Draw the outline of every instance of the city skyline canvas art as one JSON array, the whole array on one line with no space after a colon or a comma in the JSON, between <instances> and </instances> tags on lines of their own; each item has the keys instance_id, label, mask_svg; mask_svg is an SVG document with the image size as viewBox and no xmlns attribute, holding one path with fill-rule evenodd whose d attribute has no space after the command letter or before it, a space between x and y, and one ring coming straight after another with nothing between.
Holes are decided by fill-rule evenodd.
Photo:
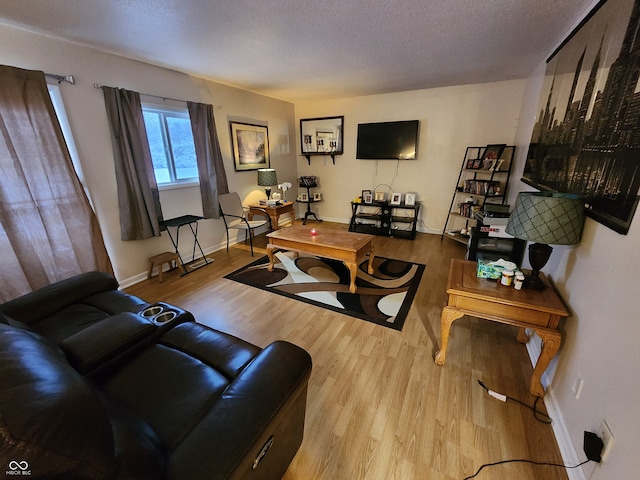
<instances>
[{"instance_id":1,"label":"city skyline canvas art","mask_svg":"<svg viewBox=\"0 0 640 480\"><path fill-rule=\"evenodd\" d=\"M588 215L619 233L627 233L637 205L640 180L640 0L608 0L599 4L548 60L536 119L522 181L542 190L580 194L584 196Z\"/></svg>"}]
</instances>

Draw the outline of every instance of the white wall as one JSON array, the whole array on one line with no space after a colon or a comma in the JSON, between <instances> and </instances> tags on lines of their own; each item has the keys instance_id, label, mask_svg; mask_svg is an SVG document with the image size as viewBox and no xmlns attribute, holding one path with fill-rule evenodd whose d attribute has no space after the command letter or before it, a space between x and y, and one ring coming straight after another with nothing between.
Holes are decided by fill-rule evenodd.
<instances>
[{"instance_id":1,"label":"white wall","mask_svg":"<svg viewBox=\"0 0 640 480\"><path fill-rule=\"evenodd\" d=\"M298 175L315 175L319 177L319 187L312 192L323 192L323 202L312 206L321 218L346 223L351 215L350 201L361 194L362 189L379 189L396 192L416 192L418 200L422 202L420 231L441 233L449 208L466 147L491 143L513 144L525 81L516 81L458 86L324 101L298 102L295 107L297 137L295 146L296 152L300 154L299 119L344 115L344 154L336 156L335 167L330 157L312 156L310 167L305 157L299 156L297 163ZM370 122L420 119L420 127L417 160L385 161L356 160L357 124Z\"/></svg>"},{"instance_id":2,"label":"white wall","mask_svg":"<svg viewBox=\"0 0 640 480\"><path fill-rule=\"evenodd\" d=\"M0 63L13 66L59 74L74 74L76 85L62 84L61 90L80 158L86 187L94 205L116 276L123 285L144 278L147 257L173 248L166 233L159 238L139 241L121 241L112 148L101 89L94 88L94 83L134 90L148 94L221 105L214 113L230 190L239 192L243 199L264 197L264 191L257 186L256 171L234 172L229 135L228 120L237 120L268 125L271 150L271 166L277 169L280 182L289 181L295 184L296 174L294 108L292 104L189 76L184 74L119 57L0 24ZM185 214L201 215L202 209L198 187L162 191L160 195L164 217L169 218ZM199 224L199 239L206 253L219 248L225 238L223 220L204 220ZM192 244L188 235L182 230L180 250L190 260Z\"/></svg>"}]
</instances>

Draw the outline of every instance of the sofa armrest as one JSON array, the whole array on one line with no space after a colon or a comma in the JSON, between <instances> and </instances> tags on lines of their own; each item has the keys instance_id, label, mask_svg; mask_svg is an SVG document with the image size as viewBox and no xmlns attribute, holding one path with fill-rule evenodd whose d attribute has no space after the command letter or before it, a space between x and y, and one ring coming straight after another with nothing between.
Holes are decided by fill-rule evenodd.
<instances>
[{"instance_id":1,"label":"sofa armrest","mask_svg":"<svg viewBox=\"0 0 640 480\"><path fill-rule=\"evenodd\" d=\"M27 324L31 324L89 296L102 292L117 289L119 285L116 279L112 276L103 272L94 271L80 274L54 283L0 305L0 311L6 315Z\"/></svg>"},{"instance_id":2,"label":"sofa armrest","mask_svg":"<svg viewBox=\"0 0 640 480\"><path fill-rule=\"evenodd\" d=\"M123 312L100 321L73 335L64 340L60 346L67 356L70 364L81 374L86 374L128 352L144 345L143 340L152 336L158 328L151 321L139 315L128 312Z\"/></svg>"},{"instance_id":3,"label":"sofa armrest","mask_svg":"<svg viewBox=\"0 0 640 480\"><path fill-rule=\"evenodd\" d=\"M288 342L278 341L266 347L236 378L226 389L221 397L204 416L202 420L185 438L171 455L168 479L192 478L226 479L267 478L281 478L302 442L306 404L307 386L312 367L311 357L306 351Z\"/></svg>"}]
</instances>

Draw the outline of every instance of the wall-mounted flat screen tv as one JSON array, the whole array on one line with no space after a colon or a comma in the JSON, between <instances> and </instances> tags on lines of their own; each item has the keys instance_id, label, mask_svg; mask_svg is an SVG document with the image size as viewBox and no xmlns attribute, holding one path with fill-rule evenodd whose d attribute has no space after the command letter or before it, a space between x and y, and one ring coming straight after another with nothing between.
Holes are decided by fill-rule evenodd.
<instances>
[{"instance_id":1,"label":"wall-mounted flat screen tv","mask_svg":"<svg viewBox=\"0 0 640 480\"><path fill-rule=\"evenodd\" d=\"M356 158L364 160L412 160L416 158L419 124L419 120L412 120L408 121L400 121L358 124L357 145Z\"/></svg>"}]
</instances>

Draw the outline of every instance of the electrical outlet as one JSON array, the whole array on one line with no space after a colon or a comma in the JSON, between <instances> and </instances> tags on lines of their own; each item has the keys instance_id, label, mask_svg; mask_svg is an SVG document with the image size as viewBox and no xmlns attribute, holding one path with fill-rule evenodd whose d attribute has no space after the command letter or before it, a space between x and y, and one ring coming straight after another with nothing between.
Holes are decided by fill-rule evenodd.
<instances>
[{"instance_id":1,"label":"electrical outlet","mask_svg":"<svg viewBox=\"0 0 640 480\"><path fill-rule=\"evenodd\" d=\"M615 442L615 439L613 435L611 430L605 420L602 420L600 427L598 431L598 435L603 442L603 448L601 454L602 462L606 461L607 458Z\"/></svg>"}]
</instances>

